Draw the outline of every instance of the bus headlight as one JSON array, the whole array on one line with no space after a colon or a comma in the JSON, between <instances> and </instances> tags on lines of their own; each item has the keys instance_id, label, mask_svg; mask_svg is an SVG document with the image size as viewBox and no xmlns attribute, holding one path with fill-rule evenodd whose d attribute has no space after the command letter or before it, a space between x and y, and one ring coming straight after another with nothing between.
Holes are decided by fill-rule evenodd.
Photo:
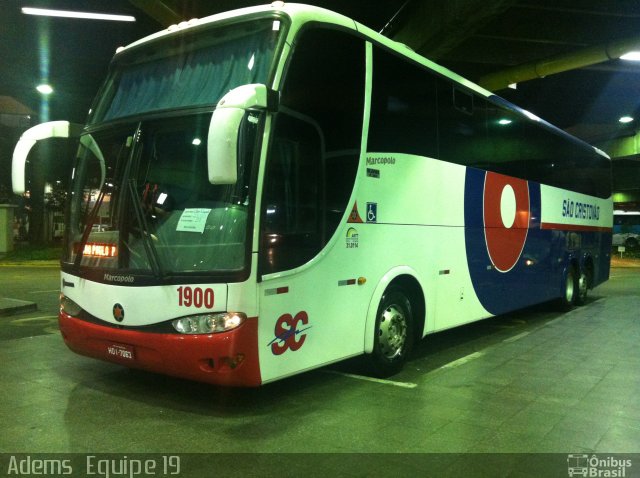
<instances>
[{"instance_id":1,"label":"bus headlight","mask_svg":"<svg viewBox=\"0 0 640 478\"><path fill-rule=\"evenodd\" d=\"M227 312L225 313L206 314L183 317L172 321L172 325L177 332L184 334L207 334L225 332L238 327L247 319L246 314L234 312Z\"/></svg>"},{"instance_id":2,"label":"bus headlight","mask_svg":"<svg viewBox=\"0 0 640 478\"><path fill-rule=\"evenodd\" d=\"M66 314L72 316L77 316L82 312L82 308L79 305L63 294L60 294L60 310Z\"/></svg>"}]
</instances>

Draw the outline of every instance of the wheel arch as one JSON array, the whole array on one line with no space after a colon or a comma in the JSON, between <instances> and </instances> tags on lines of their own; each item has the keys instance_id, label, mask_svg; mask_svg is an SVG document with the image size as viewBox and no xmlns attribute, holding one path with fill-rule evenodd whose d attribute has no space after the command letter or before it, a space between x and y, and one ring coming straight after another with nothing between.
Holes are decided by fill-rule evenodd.
<instances>
[{"instance_id":1,"label":"wheel arch","mask_svg":"<svg viewBox=\"0 0 640 478\"><path fill-rule=\"evenodd\" d=\"M426 303L424 290L417 277L417 273L411 268L407 266L402 266L393 269L386 273L380 280L377 285L371 298L367 313L365 326L364 343L364 353L372 353L374 344L374 333L377 311L383 295L388 288L392 286L397 286L406 292L412 308L413 315L415 322L416 340L420 340L423 336L426 317Z\"/></svg>"}]
</instances>

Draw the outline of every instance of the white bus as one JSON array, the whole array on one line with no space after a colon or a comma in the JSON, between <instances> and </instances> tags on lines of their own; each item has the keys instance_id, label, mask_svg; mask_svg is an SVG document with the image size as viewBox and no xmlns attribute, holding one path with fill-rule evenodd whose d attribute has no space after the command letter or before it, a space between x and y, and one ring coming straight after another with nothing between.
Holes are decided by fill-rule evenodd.
<instances>
[{"instance_id":1,"label":"white bus","mask_svg":"<svg viewBox=\"0 0 640 478\"><path fill-rule=\"evenodd\" d=\"M634 211L615 210L613 218L612 243L613 246L623 246L631 250L636 250L640 242L640 212Z\"/></svg>"},{"instance_id":2,"label":"white bus","mask_svg":"<svg viewBox=\"0 0 640 478\"><path fill-rule=\"evenodd\" d=\"M60 330L68 347L77 353L133 367L216 384L252 387L366 353L374 373L384 377L400 371L416 340L432 333L555 298L569 306L584 301L588 290L608 279L612 220L610 161L606 155L351 19L317 7L277 2L271 5L237 10L174 26L118 50L83 128L61 122L39 125L25 134L14 154L14 190L24 191L24 165L30 146L48 136L79 136L80 147L73 167L66 224L66 250L62 259Z\"/></svg>"}]
</instances>

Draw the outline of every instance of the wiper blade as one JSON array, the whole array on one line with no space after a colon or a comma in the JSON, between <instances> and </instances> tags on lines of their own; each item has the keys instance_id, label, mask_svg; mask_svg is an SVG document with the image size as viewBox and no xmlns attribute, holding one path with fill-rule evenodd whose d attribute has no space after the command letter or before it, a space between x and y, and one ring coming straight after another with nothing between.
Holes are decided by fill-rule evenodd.
<instances>
[{"instance_id":1,"label":"wiper blade","mask_svg":"<svg viewBox=\"0 0 640 478\"><path fill-rule=\"evenodd\" d=\"M148 224L137 198L135 183L135 179L130 179L128 183L131 200L138 224L141 228L142 241L154 275L158 279L162 279L164 275L162 270L157 252L151 241L150 235L148 233Z\"/></svg>"},{"instance_id":2,"label":"wiper blade","mask_svg":"<svg viewBox=\"0 0 640 478\"><path fill-rule=\"evenodd\" d=\"M105 192L104 187L100 192L100 193L92 210L89 215L85 224L85 229L82 236L76 252L74 263L74 268L76 271L79 269L82 259L84 255L84 247L87 241L92 229L105 196Z\"/></svg>"}]
</instances>

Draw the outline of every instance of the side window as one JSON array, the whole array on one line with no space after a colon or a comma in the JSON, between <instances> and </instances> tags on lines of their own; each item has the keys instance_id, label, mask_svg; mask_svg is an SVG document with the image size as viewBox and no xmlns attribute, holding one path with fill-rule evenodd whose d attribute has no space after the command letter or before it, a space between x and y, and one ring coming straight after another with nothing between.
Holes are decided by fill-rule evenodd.
<instances>
[{"instance_id":1,"label":"side window","mask_svg":"<svg viewBox=\"0 0 640 478\"><path fill-rule=\"evenodd\" d=\"M320 252L335 232L344 214L354 186L361 146L364 99L365 63L365 48L364 41L341 31L319 28L310 28L302 33L293 45L293 56L287 66L281 92L281 107L274 119L265 174L261 220L261 273L266 274L294 268L307 262Z\"/></svg>"},{"instance_id":2,"label":"side window","mask_svg":"<svg viewBox=\"0 0 640 478\"><path fill-rule=\"evenodd\" d=\"M522 178L527 178L527 164L524 159L527 153L527 145L523 144L524 124L524 119L512 111L495 104L487 103L487 131L488 137L487 160L485 165L478 165L478 167L506 175Z\"/></svg>"},{"instance_id":3,"label":"side window","mask_svg":"<svg viewBox=\"0 0 640 478\"><path fill-rule=\"evenodd\" d=\"M432 73L379 48L375 48L373 59L373 83L371 113L367 150L371 152L394 152L433 157L437 157L437 132L436 78Z\"/></svg>"},{"instance_id":4,"label":"side window","mask_svg":"<svg viewBox=\"0 0 640 478\"><path fill-rule=\"evenodd\" d=\"M491 162L486 125L486 100L465 90L450 82L439 78L438 83L438 122L440 159L462 165L482 168Z\"/></svg>"},{"instance_id":5,"label":"side window","mask_svg":"<svg viewBox=\"0 0 640 478\"><path fill-rule=\"evenodd\" d=\"M276 133L271 144L268 174L265 179L263 190L262 240L263 264L266 273L294 268L313 258L322 246L321 237L321 185L318 181L322 168L322 149L319 135L315 125L282 113L276 119Z\"/></svg>"}]
</instances>

